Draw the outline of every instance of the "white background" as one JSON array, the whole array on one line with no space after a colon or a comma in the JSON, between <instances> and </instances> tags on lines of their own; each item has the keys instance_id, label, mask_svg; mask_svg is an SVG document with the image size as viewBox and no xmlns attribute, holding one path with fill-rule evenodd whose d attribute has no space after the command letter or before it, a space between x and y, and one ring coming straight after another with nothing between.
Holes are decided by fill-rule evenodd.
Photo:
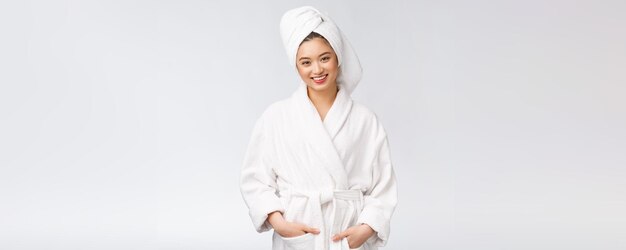
<instances>
[{"instance_id":1,"label":"white background","mask_svg":"<svg viewBox=\"0 0 626 250\"><path fill-rule=\"evenodd\" d=\"M388 131L399 187L399 204L392 222L392 234L387 249L626 249L626 14L626 1L326 1L314 2L282 1L2 1L0 5L0 249L270 249L270 234L255 233L238 189L239 170L254 122L268 105L292 94L299 81L283 50L278 27L282 12L309 3L330 14L345 32L356 49L364 67L364 78L352 97L377 113Z\"/></svg>"}]
</instances>

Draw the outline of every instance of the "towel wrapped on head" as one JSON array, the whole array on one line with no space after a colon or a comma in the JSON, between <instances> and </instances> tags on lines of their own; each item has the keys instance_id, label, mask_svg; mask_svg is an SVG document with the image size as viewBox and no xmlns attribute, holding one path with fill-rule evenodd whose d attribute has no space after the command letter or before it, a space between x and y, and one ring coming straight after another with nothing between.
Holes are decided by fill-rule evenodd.
<instances>
[{"instance_id":1,"label":"towel wrapped on head","mask_svg":"<svg viewBox=\"0 0 626 250\"><path fill-rule=\"evenodd\" d=\"M337 56L339 68L339 73L337 79L338 87L343 89L350 93L355 89L361 79L362 69L358 58L353 48L341 31L331 19L325 14L310 6L304 6L287 11L281 19L280 28L282 39L291 65L295 66L296 60L296 56L299 46L302 42L311 32L315 32L323 36L329 43Z\"/></svg>"}]
</instances>

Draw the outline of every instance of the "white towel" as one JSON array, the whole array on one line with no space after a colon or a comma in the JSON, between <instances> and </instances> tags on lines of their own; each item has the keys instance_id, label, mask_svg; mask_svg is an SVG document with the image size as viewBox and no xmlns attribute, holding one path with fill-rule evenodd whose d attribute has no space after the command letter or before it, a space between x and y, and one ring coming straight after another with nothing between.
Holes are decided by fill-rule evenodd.
<instances>
[{"instance_id":1,"label":"white towel","mask_svg":"<svg viewBox=\"0 0 626 250\"><path fill-rule=\"evenodd\" d=\"M325 14L310 6L304 6L287 11L281 19L280 28L282 39L291 65L295 67L297 49L301 43L311 32L315 32L326 38L337 55L339 68L339 73L337 79L338 87L346 90L349 94L355 89L361 79L362 69L358 58L353 48L341 31L332 20Z\"/></svg>"}]
</instances>

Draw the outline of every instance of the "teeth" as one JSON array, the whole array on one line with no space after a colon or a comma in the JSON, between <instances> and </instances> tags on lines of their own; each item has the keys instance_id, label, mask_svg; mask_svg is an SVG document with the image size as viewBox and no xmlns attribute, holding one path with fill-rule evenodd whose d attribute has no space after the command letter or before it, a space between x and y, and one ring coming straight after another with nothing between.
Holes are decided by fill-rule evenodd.
<instances>
[{"instance_id":1,"label":"teeth","mask_svg":"<svg viewBox=\"0 0 626 250\"><path fill-rule=\"evenodd\" d=\"M327 75L323 75L325 76L317 77L312 78L317 81L320 80L324 79Z\"/></svg>"}]
</instances>

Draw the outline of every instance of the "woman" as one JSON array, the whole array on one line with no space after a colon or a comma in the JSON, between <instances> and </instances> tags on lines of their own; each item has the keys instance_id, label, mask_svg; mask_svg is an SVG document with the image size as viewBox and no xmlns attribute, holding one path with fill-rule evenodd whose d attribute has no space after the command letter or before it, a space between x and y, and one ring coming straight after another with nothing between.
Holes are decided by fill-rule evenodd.
<instances>
[{"instance_id":1,"label":"woman","mask_svg":"<svg viewBox=\"0 0 626 250\"><path fill-rule=\"evenodd\" d=\"M375 249L386 244L389 234L390 219L397 202L396 182L391 163L386 133L373 112L351 100L350 95L361 78L361 66L352 47L332 20L314 8L306 6L287 11L281 21L281 34L291 65L295 67L303 81L298 90L288 99L272 104L257 121L244 161L241 178L241 191L256 230L262 232L274 228L273 249Z\"/></svg>"}]
</instances>

